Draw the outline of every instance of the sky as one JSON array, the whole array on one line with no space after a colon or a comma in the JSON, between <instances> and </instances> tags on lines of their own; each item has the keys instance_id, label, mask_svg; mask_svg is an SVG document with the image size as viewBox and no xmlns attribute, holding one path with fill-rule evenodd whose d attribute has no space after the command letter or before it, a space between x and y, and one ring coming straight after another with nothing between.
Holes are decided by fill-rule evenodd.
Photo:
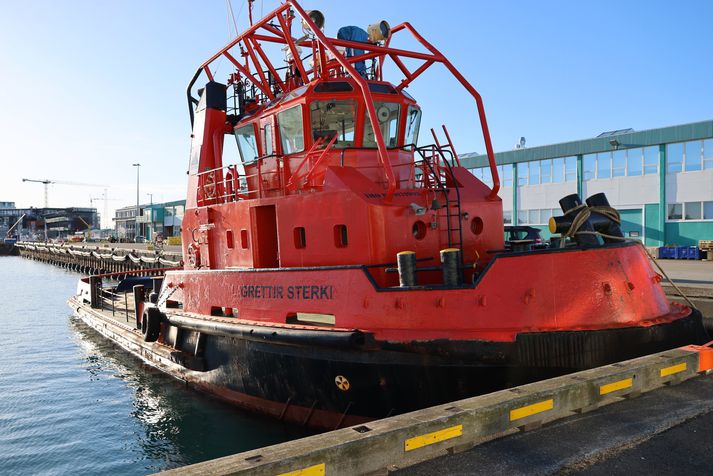
<instances>
[{"instance_id":1,"label":"sky","mask_svg":"<svg viewBox=\"0 0 713 476\"><path fill-rule=\"evenodd\" d=\"M28 0L24 1L0 0L0 201L14 201L19 207L43 206L43 185L22 182L22 178L44 179L93 185L50 185L49 206L96 206L100 213L136 203L136 163L140 163L140 200L159 202L184 198L190 134L185 88L199 64L227 43L235 33L227 12L227 0L173 1ZM495 152L512 149L522 135L529 147L592 137L604 131L630 127L639 130L713 119L713 41L710 36L713 1L481 1L361 0L357 2L304 0L305 9L319 8L326 16L326 34L333 37L340 26L363 26L384 19L394 25L408 20L458 68L483 97ZM485 151L473 100L443 68L432 68L407 90L424 108L421 143L426 143L429 128L447 124L458 153ZM246 1L231 0L240 30L248 26ZM278 0L255 0L254 16L277 7ZM414 43L394 37L392 46L412 47ZM111 200L89 200L105 195Z\"/></svg>"}]
</instances>

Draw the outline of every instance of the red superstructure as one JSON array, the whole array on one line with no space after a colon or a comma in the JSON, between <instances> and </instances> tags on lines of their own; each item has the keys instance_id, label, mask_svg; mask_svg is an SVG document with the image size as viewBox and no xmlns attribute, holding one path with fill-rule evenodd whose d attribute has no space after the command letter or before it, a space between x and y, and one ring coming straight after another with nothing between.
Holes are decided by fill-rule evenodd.
<instances>
[{"instance_id":1,"label":"red superstructure","mask_svg":"<svg viewBox=\"0 0 713 476\"><path fill-rule=\"evenodd\" d=\"M193 128L186 209L182 234L186 269L167 273L161 290L142 317L144 339L171 348L181 376L204 389L247 408L319 428L338 427L546 377L703 340L700 314L668 301L641 245L624 241L604 196L589 197L585 206L576 195L560 201L566 215L551 225L563 233L564 246L535 250L520 242L516 251L505 250L499 181L481 97L448 60L407 22L391 28L383 21L369 28L368 40L330 38L320 29L323 16L288 0L202 64L187 88ZM463 168L446 129L433 145L419 146L420 108L405 89L432 65L443 64L473 96L495 186L488 187ZM212 77L217 60L230 61L236 70L223 85ZM406 34L422 46L423 53L393 47ZM239 163L223 163L223 148L238 146ZM382 76L389 61L402 76L391 83ZM350 26L337 34L341 38L368 34ZM292 35L297 23L305 31L298 40ZM205 78L204 87L194 91L198 78ZM268 53L280 53L276 64Z\"/></svg>"}]
</instances>

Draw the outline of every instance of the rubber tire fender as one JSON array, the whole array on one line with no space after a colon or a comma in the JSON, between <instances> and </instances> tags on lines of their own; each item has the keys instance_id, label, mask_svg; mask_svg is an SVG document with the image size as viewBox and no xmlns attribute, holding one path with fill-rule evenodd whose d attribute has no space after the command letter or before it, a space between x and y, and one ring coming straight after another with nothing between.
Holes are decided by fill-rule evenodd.
<instances>
[{"instance_id":1,"label":"rubber tire fender","mask_svg":"<svg viewBox=\"0 0 713 476\"><path fill-rule=\"evenodd\" d=\"M143 336L143 340L146 342L155 342L160 335L161 328L161 324L163 320L163 315L158 308L154 307L145 309L142 316L141 329Z\"/></svg>"}]
</instances>

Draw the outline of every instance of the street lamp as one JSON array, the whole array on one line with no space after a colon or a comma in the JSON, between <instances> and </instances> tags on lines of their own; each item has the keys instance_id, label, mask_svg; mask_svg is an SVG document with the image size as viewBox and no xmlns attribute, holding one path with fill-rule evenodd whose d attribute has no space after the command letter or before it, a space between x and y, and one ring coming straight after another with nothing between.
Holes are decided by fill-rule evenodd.
<instances>
[{"instance_id":1,"label":"street lamp","mask_svg":"<svg viewBox=\"0 0 713 476\"><path fill-rule=\"evenodd\" d=\"M151 218L151 237L153 237L156 233L156 228L154 224L154 220L153 199L153 193L146 193L150 198L150 202L151 210L150 208ZM149 238L147 235L147 239Z\"/></svg>"},{"instance_id":2,"label":"street lamp","mask_svg":"<svg viewBox=\"0 0 713 476\"><path fill-rule=\"evenodd\" d=\"M136 204L135 227L135 237L134 242L136 239L139 235L139 217L140 213L139 194L139 172L141 164L139 163L135 163L131 165L135 167L137 171L136 200Z\"/></svg>"}]
</instances>

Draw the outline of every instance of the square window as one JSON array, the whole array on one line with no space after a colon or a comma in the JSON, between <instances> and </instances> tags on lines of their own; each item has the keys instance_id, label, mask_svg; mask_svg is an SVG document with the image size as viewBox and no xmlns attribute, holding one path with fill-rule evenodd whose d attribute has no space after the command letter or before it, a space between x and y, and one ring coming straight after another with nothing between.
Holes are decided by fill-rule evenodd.
<instances>
[{"instance_id":1,"label":"square window","mask_svg":"<svg viewBox=\"0 0 713 476\"><path fill-rule=\"evenodd\" d=\"M603 153L597 153L597 179L607 178L611 178L611 153L607 152Z\"/></svg>"},{"instance_id":2,"label":"square window","mask_svg":"<svg viewBox=\"0 0 713 476\"><path fill-rule=\"evenodd\" d=\"M560 183L564 181L565 171L565 159L563 158L552 159L552 183Z\"/></svg>"},{"instance_id":3,"label":"square window","mask_svg":"<svg viewBox=\"0 0 713 476\"><path fill-rule=\"evenodd\" d=\"M540 223L545 225L549 223L549 220L552 216L552 209L541 209L540 212Z\"/></svg>"},{"instance_id":4,"label":"square window","mask_svg":"<svg viewBox=\"0 0 713 476\"><path fill-rule=\"evenodd\" d=\"M618 150L613 152L612 157L612 177L620 177L625 176L626 172L626 150Z\"/></svg>"},{"instance_id":5,"label":"square window","mask_svg":"<svg viewBox=\"0 0 713 476\"><path fill-rule=\"evenodd\" d=\"M643 149L639 148L627 150L627 176L642 176Z\"/></svg>"},{"instance_id":6,"label":"square window","mask_svg":"<svg viewBox=\"0 0 713 476\"><path fill-rule=\"evenodd\" d=\"M503 222L506 224L511 224L512 222L512 211L508 211L503 211Z\"/></svg>"},{"instance_id":7,"label":"square window","mask_svg":"<svg viewBox=\"0 0 713 476\"><path fill-rule=\"evenodd\" d=\"M707 202L703 202L703 218L706 219L713 219L713 201L705 201Z\"/></svg>"},{"instance_id":8,"label":"square window","mask_svg":"<svg viewBox=\"0 0 713 476\"><path fill-rule=\"evenodd\" d=\"M668 213L667 215L669 220L681 220L683 216L683 206L680 202L675 204L668 204Z\"/></svg>"},{"instance_id":9,"label":"square window","mask_svg":"<svg viewBox=\"0 0 713 476\"><path fill-rule=\"evenodd\" d=\"M645 175L658 173L659 155L659 148L655 146L643 148L644 158L644 173Z\"/></svg>"},{"instance_id":10,"label":"square window","mask_svg":"<svg viewBox=\"0 0 713 476\"><path fill-rule=\"evenodd\" d=\"M529 210L528 215L528 222L531 224L540 224L540 217L539 210L535 209L537 210Z\"/></svg>"},{"instance_id":11,"label":"square window","mask_svg":"<svg viewBox=\"0 0 713 476\"><path fill-rule=\"evenodd\" d=\"M713 169L713 139L707 139L703 141L703 169Z\"/></svg>"},{"instance_id":12,"label":"square window","mask_svg":"<svg viewBox=\"0 0 713 476\"><path fill-rule=\"evenodd\" d=\"M512 164L505 164L501 166L502 168L501 182L504 187L511 187L513 184L513 168Z\"/></svg>"},{"instance_id":13,"label":"square window","mask_svg":"<svg viewBox=\"0 0 713 476\"><path fill-rule=\"evenodd\" d=\"M702 215L701 202L685 202L684 210L685 212L685 220L697 220L701 219Z\"/></svg>"},{"instance_id":14,"label":"square window","mask_svg":"<svg viewBox=\"0 0 713 476\"><path fill-rule=\"evenodd\" d=\"M517 174L518 186L527 185L528 183L529 171L528 162L517 163Z\"/></svg>"},{"instance_id":15,"label":"square window","mask_svg":"<svg viewBox=\"0 0 713 476\"><path fill-rule=\"evenodd\" d=\"M668 144L666 147L666 151L667 173L677 173L682 171L683 155L683 143L677 143L675 144Z\"/></svg>"},{"instance_id":16,"label":"square window","mask_svg":"<svg viewBox=\"0 0 713 476\"><path fill-rule=\"evenodd\" d=\"M701 164L702 147L702 143L699 139L698 141L692 141L685 143L685 171L696 171L701 170L702 162Z\"/></svg>"},{"instance_id":17,"label":"square window","mask_svg":"<svg viewBox=\"0 0 713 476\"><path fill-rule=\"evenodd\" d=\"M575 156L565 157L565 180L569 182L570 181L576 181L577 177L577 157Z\"/></svg>"},{"instance_id":18,"label":"square window","mask_svg":"<svg viewBox=\"0 0 713 476\"><path fill-rule=\"evenodd\" d=\"M596 154L588 154L583 156L583 180L588 181L586 180L591 180L595 178L596 162Z\"/></svg>"},{"instance_id":19,"label":"square window","mask_svg":"<svg viewBox=\"0 0 713 476\"><path fill-rule=\"evenodd\" d=\"M541 179L541 183L551 183L552 179L552 160L542 160L540 162L541 174L540 172Z\"/></svg>"},{"instance_id":20,"label":"square window","mask_svg":"<svg viewBox=\"0 0 713 476\"><path fill-rule=\"evenodd\" d=\"M528 215L526 211L522 210L518 210L517 219L518 217L518 224L527 224L528 222Z\"/></svg>"},{"instance_id":21,"label":"square window","mask_svg":"<svg viewBox=\"0 0 713 476\"><path fill-rule=\"evenodd\" d=\"M540 183L540 161L534 161L529 163L529 185L535 185Z\"/></svg>"}]
</instances>

